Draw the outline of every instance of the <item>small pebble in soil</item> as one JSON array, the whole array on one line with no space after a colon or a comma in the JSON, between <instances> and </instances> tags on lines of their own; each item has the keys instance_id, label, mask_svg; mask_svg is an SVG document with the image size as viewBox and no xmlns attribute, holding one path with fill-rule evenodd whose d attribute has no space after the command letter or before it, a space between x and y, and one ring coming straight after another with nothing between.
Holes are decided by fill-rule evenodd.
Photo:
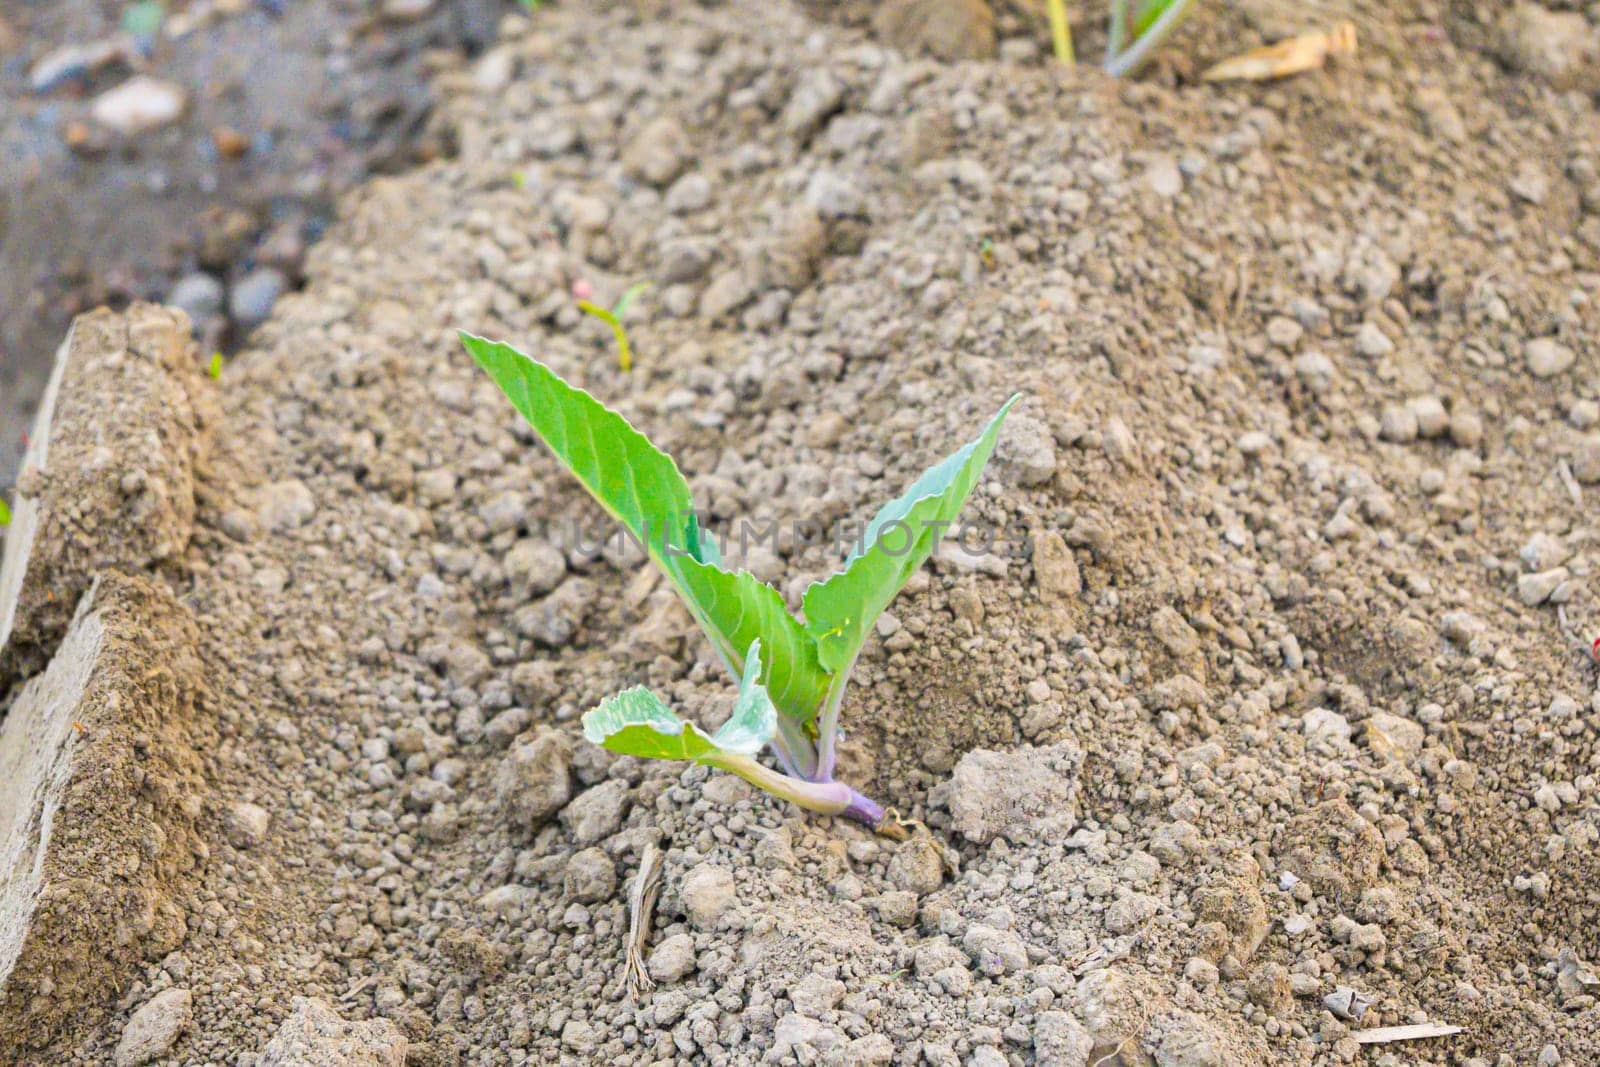
<instances>
[{"instance_id":1,"label":"small pebble in soil","mask_svg":"<svg viewBox=\"0 0 1600 1067\"><path fill-rule=\"evenodd\" d=\"M250 272L236 283L230 295L229 304L230 313L238 324L246 328L254 327L267 319L280 296L288 289L288 280L280 271L269 267L262 267Z\"/></svg>"}]
</instances>

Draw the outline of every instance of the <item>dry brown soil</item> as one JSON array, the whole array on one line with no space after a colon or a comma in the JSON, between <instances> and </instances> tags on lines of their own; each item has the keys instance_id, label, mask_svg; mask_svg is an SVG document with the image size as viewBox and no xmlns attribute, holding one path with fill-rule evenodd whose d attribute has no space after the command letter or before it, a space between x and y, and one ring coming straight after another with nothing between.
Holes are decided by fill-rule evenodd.
<instances>
[{"instance_id":1,"label":"dry brown soil","mask_svg":"<svg viewBox=\"0 0 1600 1067\"><path fill-rule=\"evenodd\" d=\"M299 995L327 998L347 1018L393 1020L415 1064L654 1063L1158 1064L1162 1065L1600 1063L1600 858L1596 565L1600 483L1600 141L1586 16L1564 11L1549 55L1527 45L1553 14L1501 4L1256 1L1205 5L1174 54L1137 83L1049 64L1042 24L1002 11L997 58L952 63L893 50L857 12L767 4L554 5L442 85L460 158L363 187L251 349L229 367L190 544L163 572L199 626L220 735L205 751L207 854L182 897L186 936L26 1063L108 1063L131 1012L166 988L190 990L194 1016L165 1063L253 1063ZM605 523L458 348L457 327L515 342L620 409L678 459L714 522L860 518L972 432L1013 390L1026 393L969 515L1031 536L936 562L901 596L862 657L845 714L850 778L932 830L904 846L782 806L726 777L606 756L582 743L577 716L617 688L644 682L707 725L724 715L731 689L688 618L632 557L551 545L553 522ZM1355 60L1271 86L1200 85L1193 71L1246 46L1349 17L1360 30ZM649 842L667 853L649 958L657 989L630 996L622 976L627 881ZM572 307L575 281L609 298L641 279L653 283L629 317L637 368L616 370L607 330ZM749 562L792 597L838 563L825 546L786 544ZM1428 1020L1464 1027L1456 1037L1362 1048L1351 1031ZM1328 1007L1341 987L1373 1002L1357 1021Z\"/></svg>"}]
</instances>

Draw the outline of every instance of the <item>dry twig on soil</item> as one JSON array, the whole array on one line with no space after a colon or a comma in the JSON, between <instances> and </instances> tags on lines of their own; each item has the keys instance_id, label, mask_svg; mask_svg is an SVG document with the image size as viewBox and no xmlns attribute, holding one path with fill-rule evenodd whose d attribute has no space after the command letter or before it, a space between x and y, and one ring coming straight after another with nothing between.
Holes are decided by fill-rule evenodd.
<instances>
[{"instance_id":1,"label":"dry twig on soil","mask_svg":"<svg viewBox=\"0 0 1600 1067\"><path fill-rule=\"evenodd\" d=\"M654 843L647 844L642 854L639 867L629 891L629 925L625 959L624 976L630 992L636 996L654 989L654 985L645 968L644 949L648 939L655 905L662 881L663 853Z\"/></svg>"}]
</instances>

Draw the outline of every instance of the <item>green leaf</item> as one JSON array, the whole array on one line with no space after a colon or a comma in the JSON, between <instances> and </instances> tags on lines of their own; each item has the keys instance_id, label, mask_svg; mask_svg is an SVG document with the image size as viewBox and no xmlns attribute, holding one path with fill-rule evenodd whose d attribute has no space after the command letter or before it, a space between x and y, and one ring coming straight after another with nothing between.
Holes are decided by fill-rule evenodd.
<instances>
[{"instance_id":1,"label":"green leaf","mask_svg":"<svg viewBox=\"0 0 1600 1067\"><path fill-rule=\"evenodd\" d=\"M0 528L10 527L9 526L13 520L12 512L7 502L2 498L0 498Z\"/></svg>"},{"instance_id":2,"label":"green leaf","mask_svg":"<svg viewBox=\"0 0 1600 1067\"><path fill-rule=\"evenodd\" d=\"M829 681L819 664L817 646L798 621L790 615L777 591L743 570L734 574L715 566L681 558L677 578L686 600L701 607L709 624L705 629L733 671L743 671L743 657L736 651L759 639L771 652L767 686L774 701L786 716L805 722L814 715L826 693Z\"/></svg>"},{"instance_id":3,"label":"green leaf","mask_svg":"<svg viewBox=\"0 0 1600 1067\"><path fill-rule=\"evenodd\" d=\"M1134 3L1131 21L1131 37L1136 39L1143 35L1172 4L1174 0L1138 0Z\"/></svg>"},{"instance_id":4,"label":"green leaf","mask_svg":"<svg viewBox=\"0 0 1600 1067\"><path fill-rule=\"evenodd\" d=\"M777 730L777 712L767 690L760 682L762 667L759 638L749 645L738 693L732 714L714 736L713 741L721 750L754 756L771 740Z\"/></svg>"},{"instance_id":5,"label":"green leaf","mask_svg":"<svg viewBox=\"0 0 1600 1067\"><path fill-rule=\"evenodd\" d=\"M843 570L823 582L810 585L802 599L809 633L816 640L821 667L832 675L848 670L874 622L915 571L929 558L946 526L954 520L976 484L995 447L1002 422L1019 397L1011 397L976 438L923 474L899 497L882 507L869 524L860 542L863 547L847 559Z\"/></svg>"},{"instance_id":6,"label":"green leaf","mask_svg":"<svg viewBox=\"0 0 1600 1067\"><path fill-rule=\"evenodd\" d=\"M666 547L697 557L699 537L689 486L671 458L662 453L620 415L604 406L590 394L565 382L549 368L507 345L463 333L460 338L476 362L487 372L562 464L568 468L611 516L655 556Z\"/></svg>"},{"instance_id":7,"label":"green leaf","mask_svg":"<svg viewBox=\"0 0 1600 1067\"><path fill-rule=\"evenodd\" d=\"M462 333L462 341L477 363L488 373L559 460L639 543L673 584L736 678L744 669L745 653L757 639L769 653L768 689L779 710L787 717L809 722L827 693L829 680L818 664L816 645L798 621L788 613L778 592L748 573L723 570L715 543L705 536L694 513L689 487L673 462L617 413L510 346Z\"/></svg>"},{"instance_id":8,"label":"green leaf","mask_svg":"<svg viewBox=\"0 0 1600 1067\"><path fill-rule=\"evenodd\" d=\"M645 687L634 687L617 694L584 715L582 720L586 739L619 754L648 758L698 761L718 751L716 744L693 724L683 720L652 692Z\"/></svg>"},{"instance_id":9,"label":"green leaf","mask_svg":"<svg viewBox=\"0 0 1600 1067\"><path fill-rule=\"evenodd\" d=\"M622 294L612 309L613 316L619 320L624 316L633 303L649 286L649 282L638 282L627 288Z\"/></svg>"},{"instance_id":10,"label":"green leaf","mask_svg":"<svg viewBox=\"0 0 1600 1067\"><path fill-rule=\"evenodd\" d=\"M777 711L760 681L761 663L759 642L753 642L748 651L739 691L730 719L709 738L697 726L680 718L650 690L640 686L620 692L583 716L585 739L617 753L645 758L688 760L716 765L724 756L754 756L772 739L777 727Z\"/></svg>"}]
</instances>

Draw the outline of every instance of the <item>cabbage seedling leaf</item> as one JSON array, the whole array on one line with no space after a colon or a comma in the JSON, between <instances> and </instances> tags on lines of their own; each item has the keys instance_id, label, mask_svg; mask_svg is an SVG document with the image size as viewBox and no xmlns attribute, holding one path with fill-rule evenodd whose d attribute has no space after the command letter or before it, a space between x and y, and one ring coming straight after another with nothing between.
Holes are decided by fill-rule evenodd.
<instances>
[{"instance_id":1,"label":"cabbage seedling leaf","mask_svg":"<svg viewBox=\"0 0 1600 1067\"><path fill-rule=\"evenodd\" d=\"M815 716L831 681L819 665L815 641L785 607L779 593L747 572L723 569L715 544L698 525L689 487L675 463L619 415L585 391L567 383L547 367L510 346L462 332L462 343L566 468L632 536L670 580L736 678L745 670L745 653L757 639L769 651L766 687L780 712L804 723Z\"/></svg>"},{"instance_id":2,"label":"cabbage seedling leaf","mask_svg":"<svg viewBox=\"0 0 1600 1067\"><path fill-rule=\"evenodd\" d=\"M757 638L749 647L737 697L732 714L712 738L722 750L754 756L771 740L777 729L777 711L768 692L761 682L762 664L760 642Z\"/></svg>"},{"instance_id":3,"label":"cabbage seedling leaf","mask_svg":"<svg viewBox=\"0 0 1600 1067\"><path fill-rule=\"evenodd\" d=\"M583 716L585 739L620 754L646 758L687 760L717 765L725 756L754 756L773 738L777 723L777 711L759 679L762 667L758 641L751 644L732 715L715 734L708 736L695 725L680 718L650 690L639 686L620 692Z\"/></svg>"},{"instance_id":4,"label":"cabbage seedling leaf","mask_svg":"<svg viewBox=\"0 0 1600 1067\"><path fill-rule=\"evenodd\" d=\"M582 716L585 739L620 754L648 758L698 761L702 757L717 751L714 742L694 725L680 718L653 692L641 686L619 692Z\"/></svg>"},{"instance_id":5,"label":"cabbage seedling leaf","mask_svg":"<svg viewBox=\"0 0 1600 1067\"><path fill-rule=\"evenodd\" d=\"M839 573L808 588L802 601L809 631L817 643L818 657L823 669L836 676L849 670L871 626L914 572L929 558L945 528L953 522L979 479L995 447L1003 420L1019 398L1015 395L1005 403L979 436L921 475L902 495L883 506L869 523L857 548Z\"/></svg>"}]
</instances>

